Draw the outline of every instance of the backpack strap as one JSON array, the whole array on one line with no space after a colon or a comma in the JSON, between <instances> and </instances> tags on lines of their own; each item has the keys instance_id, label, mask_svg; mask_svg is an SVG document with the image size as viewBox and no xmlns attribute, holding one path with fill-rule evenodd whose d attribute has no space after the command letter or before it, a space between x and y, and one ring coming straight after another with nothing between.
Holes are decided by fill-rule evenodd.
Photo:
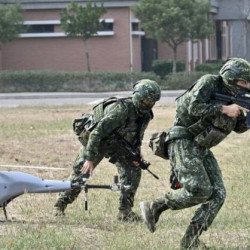
<instances>
[{"instance_id":1,"label":"backpack strap","mask_svg":"<svg viewBox=\"0 0 250 250\"><path fill-rule=\"evenodd\" d=\"M98 104L93 107L94 119L96 123L100 121L104 116L104 111L105 107L115 102L119 102L120 101L122 102L128 99L130 99L130 97L118 98L120 97L111 97L109 98L104 100Z\"/></svg>"}]
</instances>

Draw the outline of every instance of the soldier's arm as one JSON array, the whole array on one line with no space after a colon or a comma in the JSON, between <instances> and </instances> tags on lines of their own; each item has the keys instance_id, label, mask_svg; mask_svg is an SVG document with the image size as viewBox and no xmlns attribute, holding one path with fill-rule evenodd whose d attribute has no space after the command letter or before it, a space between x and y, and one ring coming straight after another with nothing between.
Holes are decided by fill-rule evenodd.
<instances>
[{"instance_id":1,"label":"soldier's arm","mask_svg":"<svg viewBox=\"0 0 250 250\"><path fill-rule=\"evenodd\" d=\"M201 117L207 117L214 116L218 115L222 113L222 105L220 104L216 104L210 103L211 97L215 90L216 86L216 79L211 75L206 75L202 77L201 77L190 93L191 97L190 104L188 110L191 115Z\"/></svg>"},{"instance_id":2,"label":"soldier's arm","mask_svg":"<svg viewBox=\"0 0 250 250\"><path fill-rule=\"evenodd\" d=\"M100 120L95 128L91 133L88 142L86 149L86 156L87 160L93 160L96 155L97 155L99 151L100 145L102 139L107 138L118 128L122 126L126 121L128 114L128 109L127 107L124 103L120 102L119 103L111 104L110 106L106 107L104 113L104 117Z\"/></svg>"}]
</instances>

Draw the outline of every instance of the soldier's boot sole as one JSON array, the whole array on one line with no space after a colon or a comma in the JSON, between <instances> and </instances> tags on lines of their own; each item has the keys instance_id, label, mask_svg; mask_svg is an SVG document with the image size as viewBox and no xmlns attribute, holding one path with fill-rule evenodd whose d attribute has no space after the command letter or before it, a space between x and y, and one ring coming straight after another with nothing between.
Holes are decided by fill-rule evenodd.
<instances>
[{"instance_id":1,"label":"soldier's boot sole","mask_svg":"<svg viewBox=\"0 0 250 250\"><path fill-rule=\"evenodd\" d=\"M156 229L156 225L154 217L153 210L151 208L151 202L149 202L143 201L145 202L140 202L140 204L141 214L144 221L148 228L151 233L155 232Z\"/></svg>"}]
</instances>

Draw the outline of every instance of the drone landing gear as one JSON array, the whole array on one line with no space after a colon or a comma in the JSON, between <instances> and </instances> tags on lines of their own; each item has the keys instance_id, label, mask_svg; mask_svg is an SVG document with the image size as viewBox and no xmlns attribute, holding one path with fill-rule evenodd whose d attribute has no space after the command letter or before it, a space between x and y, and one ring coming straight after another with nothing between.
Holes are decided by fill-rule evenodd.
<instances>
[{"instance_id":1,"label":"drone landing gear","mask_svg":"<svg viewBox=\"0 0 250 250\"><path fill-rule=\"evenodd\" d=\"M2 206L5 218L5 221L8 221L8 217L6 209L6 204L2 204L4 205Z\"/></svg>"}]
</instances>

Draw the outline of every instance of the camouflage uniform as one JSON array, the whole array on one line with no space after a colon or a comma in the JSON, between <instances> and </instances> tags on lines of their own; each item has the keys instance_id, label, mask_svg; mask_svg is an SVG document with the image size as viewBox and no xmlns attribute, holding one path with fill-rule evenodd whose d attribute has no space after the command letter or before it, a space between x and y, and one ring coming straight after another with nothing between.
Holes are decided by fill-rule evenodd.
<instances>
[{"instance_id":1,"label":"camouflage uniform","mask_svg":"<svg viewBox=\"0 0 250 250\"><path fill-rule=\"evenodd\" d=\"M173 128L169 131L177 130L176 139L173 139L168 145L168 153L173 172L177 178L182 188L170 191L163 196L151 202L141 202L142 213L146 223L151 232L155 232L155 224L158 220L161 212L168 209L177 210L187 208L195 205L202 204L196 211L181 243L184 248L188 248L196 236L196 241L203 230L207 230L215 218L223 204L226 196L226 191L223 183L221 171L215 158L209 147L199 146L199 140L195 141L195 137L211 125L219 129L225 136L219 140L224 139L227 135L233 131L239 133L243 133L248 129L246 123L246 118L242 110L238 118L232 118L222 113L222 105L211 103L211 97L215 92L228 95L232 95L232 90L224 83L223 78L219 75L205 75L198 80L190 89L177 99L177 110ZM178 130L185 130L185 136L179 139ZM218 135L213 139L218 139Z\"/></svg>"},{"instance_id":2,"label":"camouflage uniform","mask_svg":"<svg viewBox=\"0 0 250 250\"><path fill-rule=\"evenodd\" d=\"M154 85L159 93L156 99L152 100L154 102L160 98L160 90L156 82L148 80L143 80L139 82L139 87L135 86L132 97L125 98L121 98L105 107L103 111L103 116L90 134L87 146L82 146L73 166L73 172L69 178L73 183L82 181L82 178L88 178L89 174L82 174L81 171L83 165L86 160L93 161L94 167L96 167L104 157L110 158L115 152L116 146L110 138L115 131L119 136L123 138L137 149L139 153L143 136L149 122L153 117L152 106L144 111L133 99L138 94L140 97L144 94L144 99L148 97L149 101L150 101L150 93L137 94L138 93L137 88L141 91L140 83L151 83L146 85L148 89L152 83ZM121 181L124 185L131 185L130 189L125 193L121 193L119 205L120 215L118 219L125 220L127 215L131 214L131 207L133 207L135 193L139 185L141 177L141 168L136 167L123 156L121 155L115 164L118 170ZM59 194L58 200L55 206L60 208L63 212L66 207L66 205L72 203L77 197L81 191L73 189Z\"/></svg>"}]
</instances>

